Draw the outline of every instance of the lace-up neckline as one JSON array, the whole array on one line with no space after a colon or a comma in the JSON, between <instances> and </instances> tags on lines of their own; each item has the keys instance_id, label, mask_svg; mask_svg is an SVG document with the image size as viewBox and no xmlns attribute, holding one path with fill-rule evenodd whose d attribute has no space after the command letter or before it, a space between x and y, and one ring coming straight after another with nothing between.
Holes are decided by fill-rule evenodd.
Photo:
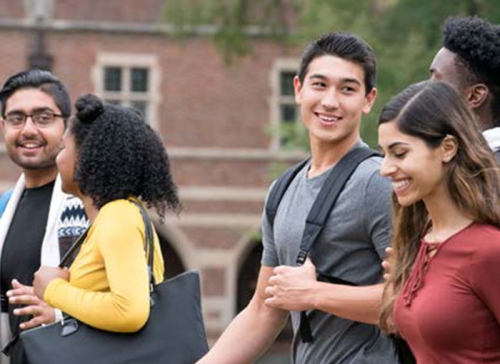
<instances>
[{"instance_id":1,"label":"lace-up neckline","mask_svg":"<svg viewBox=\"0 0 500 364\"><path fill-rule=\"evenodd\" d=\"M424 238L422 238L417 255L408 279L403 288L402 294L406 306L410 306L412 301L415 297L418 290L422 287L424 283L423 281L425 273L429 266L430 261L438 254L442 246L454 237L466 230L475 223L471 222L441 242L426 242Z\"/></svg>"},{"instance_id":2,"label":"lace-up neckline","mask_svg":"<svg viewBox=\"0 0 500 364\"><path fill-rule=\"evenodd\" d=\"M404 286L403 293L403 297L405 301L405 306L410 306L413 299L416 295L417 291L423 286L423 278L426 271L428 269L429 263L432 258L436 254L442 243L427 243L422 239L410 276L408 280Z\"/></svg>"}]
</instances>

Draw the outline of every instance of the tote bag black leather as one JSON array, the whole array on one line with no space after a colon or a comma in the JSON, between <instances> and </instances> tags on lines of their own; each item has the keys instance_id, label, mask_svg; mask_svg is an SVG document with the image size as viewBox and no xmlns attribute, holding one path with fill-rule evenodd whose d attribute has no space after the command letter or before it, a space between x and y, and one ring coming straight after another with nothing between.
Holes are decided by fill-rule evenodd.
<instances>
[{"instance_id":1,"label":"tote bag black leather","mask_svg":"<svg viewBox=\"0 0 500 364\"><path fill-rule=\"evenodd\" d=\"M201 310L200 297L200 281L197 271L188 271L154 286L151 295L151 307L149 319L146 324L140 331L129 334L110 332L91 327L73 318L68 318L61 322L25 331L20 334L20 340L31 364L156 364L192 364L204 355L208 350ZM151 271L153 246L152 229L146 212L139 205L146 227L146 238L149 254L148 263Z\"/></svg>"}]
</instances>

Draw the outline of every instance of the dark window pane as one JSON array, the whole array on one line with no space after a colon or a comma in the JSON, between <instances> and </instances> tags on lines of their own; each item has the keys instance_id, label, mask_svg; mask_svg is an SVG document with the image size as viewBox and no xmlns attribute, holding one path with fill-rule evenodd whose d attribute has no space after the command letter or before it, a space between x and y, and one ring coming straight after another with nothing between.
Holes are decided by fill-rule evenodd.
<instances>
[{"instance_id":1,"label":"dark window pane","mask_svg":"<svg viewBox=\"0 0 500 364\"><path fill-rule=\"evenodd\" d=\"M280 75L280 95L285 96L294 96L293 79L296 74L293 72L281 72Z\"/></svg>"},{"instance_id":2,"label":"dark window pane","mask_svg":"<svg viewBox=\"0 0 500 364\"><path fill-rule=\"evenodd\" d=\"M147 121L147 102L145 101L132 101L131 104L132 107L140 111L146 121Z\"/></svg>"},{"instance_id":3,"label":"dark window pane","mask_svg":"<svg viewBox=\"0 0 500 364\"><path fill-rule=\"evenodd\" d=\"M165 268L165 272L164 274L165 278L171 278L187 270L186 269L183 263L176 250L170 245L169 241L165 239L159 234L158 235L159 239L162 253L165 264L164 263Z\"/></svg>"},{"instance_id":4,"label":"dark window pane","mask_svg":"<svg viewBox=\"0 0 500 364\"><path fill-rule=\"evenodd\" d=\"M148 90L148 82L149 70L146 68L132 68L131 71L131 91L134 92L147 92Z\"/></svg>"},{"instance_id":5,"label":"dark window pane","mask_svg":"<svg viewBox=\"0 0 500 364\"><path fill-rule=\"evenodd\" d=\"M104 90L107 91L121 91L122 89L122 75L121 68L119 67L105 67L104 70Z\"/></svg>"},{"instance_id":6,"label":"dark window pane","mask_svg":"<svg viewBox=\"0 0 500 364\"><path fill-rule=\"evenodd\" d=\"M121 101L119 100L107 99L103 100L107 103L117 105L121 105Z\"/></svg>"},{"instance_id":7,"label":"dark window pane","mask_svg":"<svg viewBox=\"0 0 500 364\"><path fill-rule=\"evenodd\" d=\"M281 106L281 121L283 122L292 123L296 121L296 116L297 110L295 105L291 105L283 104Z\"/></svg>"},{"instance_id":8,"label":"dark window pane","mask_svg":"<svg viewBox=\"0 0 500 364\"><path fill-rule=\"evenodd\" d=\"M280 131L280 136L279 140L280 146L286 149L295 149L301 146L302 140L301 134L297 128L298 112L298 108L293 104L282 104L280 107L281 118Z\"/></svg>"}]
</instances>

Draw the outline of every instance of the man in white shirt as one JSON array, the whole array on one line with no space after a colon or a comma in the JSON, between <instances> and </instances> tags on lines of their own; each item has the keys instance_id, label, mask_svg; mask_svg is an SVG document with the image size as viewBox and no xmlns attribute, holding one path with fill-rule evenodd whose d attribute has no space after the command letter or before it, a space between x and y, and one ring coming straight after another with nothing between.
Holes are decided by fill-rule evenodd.
<instances>
[{"instance_id":1,"label":"man in white shirt","mask_svg":"<svg viewBox=\"0 0 500 364\"><path fill-rule=\"evenodd\" d=\"M437 53L430 67L430 74L431 80L440 80L448 82L458 89L476 115L478 124L490 146L493 150L498 160L500 160L500 28L478 17L451 17L446 20L443 27L443 46Z\"/></svg>"},{"instance_id":2,"label":"man in white shirt","mask_svg":"<svg viewBox=\"0 0 500 364\"><path fill-rule=\"evenodd\" d=\"M71 109L69 94L63 84L49 72L40 70L29 70L14 75L7 80L0 91L1 120L0 125L9 157L23 171L14 188L0 220L0 288L1 294L0 341L3 348L12 336L26 329L56 320L56 312L33 294L32 283L34 272L42 265L57 266L67 245L82 233L88 224L81 202L77 199L62 192L55 159L60 150L62 138ZM27 360L19 345L14 345L10 360L10 364L25 364ZM3 355L0 359L1 364L8 363L8 358Z\"/></svg>"}]
</instances>

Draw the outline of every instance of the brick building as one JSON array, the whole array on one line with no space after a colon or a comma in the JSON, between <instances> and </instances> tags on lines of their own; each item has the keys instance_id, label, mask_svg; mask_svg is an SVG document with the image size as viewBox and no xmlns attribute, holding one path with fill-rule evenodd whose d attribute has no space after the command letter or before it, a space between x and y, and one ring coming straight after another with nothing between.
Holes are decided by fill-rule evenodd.
<instances>
[{"instance_id":1,"label":"brick building","mask_svg":"<svg viewBox=\"0 0 500 364\"><path fill-rule=\"evenodd\" d=\"M291 80L296 70L300 50L282 46L263 37L252 38L253 52L230 65L226 65L210 40L210 29L195 29L191 35L180 40L172 35L172 30L163 20L164 0L26 0L22 1L0 0L0 79L2 83L9 75L34 65L49 67L68 87L73 99L84 93L96 93L108 101L137 107L145 114L148 121L160 134L168 149L184 209L179 217L169 217L164 225L157 225L167 256L167 270L170 275L186 269L197 269L201 272L204 316L209 337L213 341L230 321L240 307L244 306L253 290L260 257L259 225L265 194L277 164L289 163L298 159L299 155L280 152L280 138L269 134L268 129L279 122L296 120ZM9 160L4 147L0 144L0 192L13 185L20 170Z\"/></svg>"}]
</instances>

